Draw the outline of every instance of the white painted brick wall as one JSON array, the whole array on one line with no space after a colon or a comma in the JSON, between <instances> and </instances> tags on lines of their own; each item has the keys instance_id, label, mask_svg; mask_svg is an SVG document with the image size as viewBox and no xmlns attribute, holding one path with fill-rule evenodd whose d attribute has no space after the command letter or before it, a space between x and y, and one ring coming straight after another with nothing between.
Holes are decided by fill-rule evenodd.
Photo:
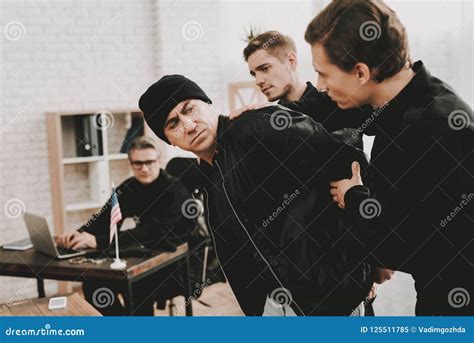
<instances>
[{"instance_id":1,"label":"white painted brick wall","mask_svg":"<svg viewBox=\"0 0 474 343\"><path fill-rule=\"evenodd\" d=\"M52 219L45 112L53 111L87 111L105 108L137 108L139 95L156 77L155 42L153 1L71 1L19 1L7 0L0 2L1 49L1 87L0 184L2 210L8 200L18 198L23 202L27 210L46 216L52 225ZM0 303L7 301L20 289L21 293L15 300L35 295L35 283L28 283L25 279L0 277ZM26 230L22 220L9 218L3 210L0 215L0 244L26 236ZM6 25L17 20L24 26L24 37L13 42L3 33ZM55 289L55 282L48 283L47 292L51 294ZM88 215L78 213L76 223Z\"/></svg>"},{"instance_id":2,"label":"white painted brick wall","mask_svg":"<svg viewBox=\"0 0 474 343\"><path fill-rule=\"evenodd\" d=\"M148 86L164 74L179 73L188 76L202 86L222 113L227 113L227 82L251 80L242 56L244 29L253 24L264 30L276 29L292 36L296 42L302 74L309 80L314 80L309 48L302 38L306 25L326 0L274 1L187 1L153 0L139 1L87 0L76 1L70 0L1 0L0 5L0 204L0 244L25 236L26 230L22 220L7 218L3 209L8 200L17 198L24 202L27 210L44 215L51 221L51 203L45 113L53 111L88 111L100 109L127 108L137 107L138 98ZM457 23L444 34L429 35L431 28L424 25L431 19L427 17L421 22L412 4L389 0L390 5L398 11L408 30L415 58L424 58L434 74L446 79L472 103L472 54L472 22L458 25L456 17L440 20L444 28L447 19ZM35 295L35 284L21 279L0 277L0 302ZM4 32L8 23L19 21L24 27L24 38L10 41ZM190 22L198 22L198 39L192 40L183 36L183 26ZM74 227L87 219L89 211L79 211L69 218L69 226ZM465 62L471 65L463 79L449 80ZM182 152L166 147L163 162ZM469 12L463 8L459 11L451 11L450 16L460 13L469 19ZM54 293L54 283L49 283L47 292ZM10 38L21 32L10 30ZM126 176L116 173L113 178L120 179Z\"/></svg>"}]
</instances>

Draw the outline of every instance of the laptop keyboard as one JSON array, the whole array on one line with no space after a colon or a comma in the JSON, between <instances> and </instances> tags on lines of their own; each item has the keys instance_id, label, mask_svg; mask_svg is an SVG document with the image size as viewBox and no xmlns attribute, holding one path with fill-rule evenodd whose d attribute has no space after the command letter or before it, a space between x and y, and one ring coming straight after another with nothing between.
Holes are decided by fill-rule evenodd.
<instances>
[{"instance_id":1,"label":"laptop keyboard","mask_svg":"<svg viewBox=\"0 0 474 343\"><path fill-rule=\"evenodd\" d=\"M63 247L59 247L59 246L57 247L59 255L65 255L77 253L80 251L72 249L71 249Z\"/></svg>"}]
</instances>

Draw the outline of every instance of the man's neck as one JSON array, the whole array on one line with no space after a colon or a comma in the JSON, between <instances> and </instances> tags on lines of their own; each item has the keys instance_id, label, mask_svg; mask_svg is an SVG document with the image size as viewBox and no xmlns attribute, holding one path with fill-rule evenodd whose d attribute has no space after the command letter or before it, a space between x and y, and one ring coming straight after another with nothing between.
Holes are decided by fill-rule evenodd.
<instances>
[{"instance_id":1,"label":"man's neck","mask_svg":"<svg viewBox=\"0 0 474 343\"><path fill-rule=\"evenodd\" d=\"M198 155L199 158L205 161L209 164L212 165L213 163L213 158L216 152L217 143L214 143L211 148L199 154Z\"/></svg>"},{"instance_id":2,"label":"man's neck","mask_svg":"<svg viewBox=\"0 0 474 343\"><path fill-rule=\"evenodd\" d=\"M372 106L379 107L384 105L389 102L397 96L407 85L415 75L415 72L410 68L404 69L390 78L381 82L381 83L374 85L374 91L370 99L370 103Z\"/></svg>"},{"instance_id":3,"label":"man's neck","mask_svg":"<svg viewBox=\"0 0 474 343\"><path fill-rule=\"evenodd\" d=\"M296 80L294 84L291 88L280 100L283 102L289 102L296 101L300 100L303 95L305 91L307 86L306 82L305 82L297 76L296 75Z\"/></svg>"}]
</instances>

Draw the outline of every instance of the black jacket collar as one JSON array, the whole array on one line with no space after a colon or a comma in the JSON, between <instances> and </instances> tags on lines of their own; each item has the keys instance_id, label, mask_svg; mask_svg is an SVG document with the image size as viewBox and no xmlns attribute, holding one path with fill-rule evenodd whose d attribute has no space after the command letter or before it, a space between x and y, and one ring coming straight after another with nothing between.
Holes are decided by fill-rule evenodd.
<instances>
[{"instance_id":1,"label":"black jacket collar","mask_svg":"<svg viewBox=\"0 0 474 343\"><path fill-rule=\"evenodd\" d=\"M431 75L424 65L422 61L416 61L412 68L415 73L414 77L410 81L389 103L377 109L373 110L372 115L374 118L372 124L367 127L364 131L364 134L371 135L377 134L377 129L387 130L395 125L399 126L402 121L406 108L413 105L421 97L426 86L430 81Z\"/></svg>"}]
</instances>

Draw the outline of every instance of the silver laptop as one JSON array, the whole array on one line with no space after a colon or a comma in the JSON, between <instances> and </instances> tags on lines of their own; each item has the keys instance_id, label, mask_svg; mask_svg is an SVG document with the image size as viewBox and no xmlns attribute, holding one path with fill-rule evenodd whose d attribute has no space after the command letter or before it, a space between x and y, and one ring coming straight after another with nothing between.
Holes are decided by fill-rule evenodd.
<instances>
[{"instance_id":1,"label":"silver laptop","mask_svg":"<svg viewBox=\"0 0 474 343\"><path fill-rule=\"evenodd\" d=\"M86 253L86 251L81 251L59 247L56 246L54 239L49 229L46 218L26 212L24 215L24 220L26 224L32 244L35 249L36 250L59 259L64 259L82 255Z\"/></svg>"}]
</instances>

